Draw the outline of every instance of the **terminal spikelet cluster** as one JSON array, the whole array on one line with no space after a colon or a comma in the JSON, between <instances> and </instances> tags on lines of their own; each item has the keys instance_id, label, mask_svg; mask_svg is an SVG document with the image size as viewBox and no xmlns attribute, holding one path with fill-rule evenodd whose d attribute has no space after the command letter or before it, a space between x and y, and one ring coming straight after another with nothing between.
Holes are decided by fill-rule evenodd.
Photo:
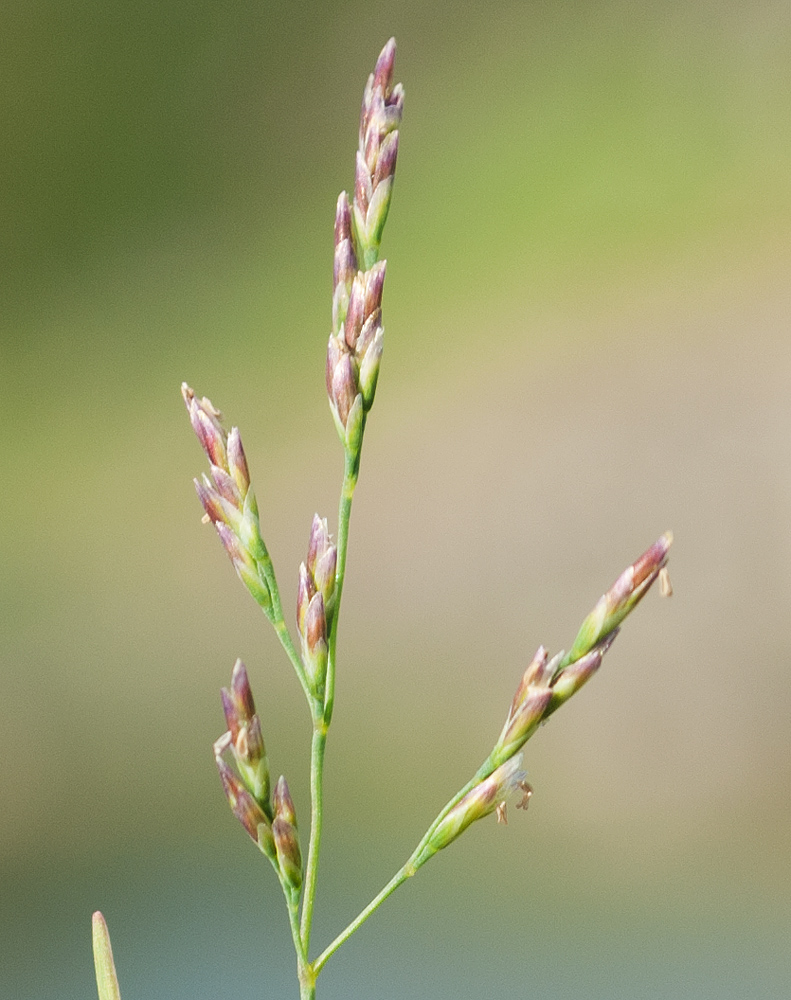
<instances>
[{"instance_id":1,"label":"terminal spikelet cluster","mask_svg":"<svg viewBox=\"0 0 791 1000\"><path fill-rule=\"evenodd\" d=\"M399 127L403 111L404 91L401 84L392 85L396 45L392 38L384 48L366 85L362 104L352 205L345 191L339 196L336 208L333 278L333 323L327 351L326 382L331 409L339 435L348 451L359 452L365 415L373 404L383 347L384 330L381 319L381 304L387 261L378 261L382 235L390 206L399 142Z\"/></svg>"}]
</instances>

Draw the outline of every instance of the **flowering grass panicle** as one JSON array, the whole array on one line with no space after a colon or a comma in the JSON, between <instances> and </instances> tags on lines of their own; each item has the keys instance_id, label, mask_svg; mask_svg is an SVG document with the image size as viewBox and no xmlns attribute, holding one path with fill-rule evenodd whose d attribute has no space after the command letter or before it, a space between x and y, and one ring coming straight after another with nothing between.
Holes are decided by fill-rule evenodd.
<instances>
[{"instance_id":1,"label":"flowering grass panicle","mask_svg":"<svg viewBox=\"0 0 791 1000\"><path fill-rule=\"evenodd\" d=\"M237 659L229 685L220 691L226 729L212 747L221 785L233 815L271 864L282 889L296 960L300 1000L314 1000L318 976L327 962L387 898L438 852L448 847L478 820L494 815L499 823L507 823L507 799L518 795L517 808L526 809L533 793L522 766L525 744L545 721L595 674L627 617L658 578L663 595L672 593L666 566L672 535L666 533L619 576L584 621L569 651L552 656L541 645L522 673L499 736L479 768L438 813L406 861L370 903L315 958L310 947L324 816L324 757L332 719L337 661L336 652L352 507L366 422L374 401L384 342L382 303L387 264L379 255L392 197L404 101L404 88L393 80L395 42L392 38L384 47L365 86L361 110L352 195L341 192L335 210L331 331L326 354L326 386L331 413L344 449L344 465L335 537L326 518L313 516L307 554L298 571L295 643L285 617L272 561L261 533L259 514L238 427L226 431L219 410L184 383L182 393L192 427L209 462L209 474L194 482L206 522L212 523L238 575L273 626L304 693L312 727L310 754L310 819L307 852L302 851L294 802L283 775L271 790L270 765L246 667ZM94 915L94 952L99 1000L121 1000L106 924L100 913Z\"/></svg>"}]
</instances>

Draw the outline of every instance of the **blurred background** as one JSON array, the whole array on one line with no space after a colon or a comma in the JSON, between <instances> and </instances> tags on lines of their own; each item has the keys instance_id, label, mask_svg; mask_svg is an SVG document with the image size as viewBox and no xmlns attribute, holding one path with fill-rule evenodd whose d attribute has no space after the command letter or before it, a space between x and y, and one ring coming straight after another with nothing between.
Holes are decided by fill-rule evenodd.
<instances>
[{"instance_id":1,"label":"blurred background","mask_svg":"<svg viewBox=\"0 0 791 1000\"><path fill-rule=\"evenodd\" d=\"M339 3L12 0L0 11L0 216L2 375L9 496L1 523L0 810L0 996L15 1000L94 997L89 914L100 907L109 919L124 1000L296 997L292 952L279 887L225 805L210 750L223 725L218 693L238 655L247 661L275 774L287 773L307 839L309 723L300 690L274 637L201 517L190 479L205 467L178 393L184 378L241 426L265 529L289 613L314 509L334 523L343 459L324 396L335 197L352 183L360 94L382 44L395 33L407 96L395 194L384 242L386 351L353 514L335 718L327 756L326 827L313 942L321 949L372 897L408 855L435 813L489 753L526 660L538 644L567 649L584 615L622 569L669 527L674 530L672 602L652 592L626 627L599 674L526 748L534 802L505 828L482 822L403 887L325 969L319 997L786 998L791 986L791 769L787 737L791 708L791 337L791 9L781 0L551 3Z\"/></svg>"}]
</instances>

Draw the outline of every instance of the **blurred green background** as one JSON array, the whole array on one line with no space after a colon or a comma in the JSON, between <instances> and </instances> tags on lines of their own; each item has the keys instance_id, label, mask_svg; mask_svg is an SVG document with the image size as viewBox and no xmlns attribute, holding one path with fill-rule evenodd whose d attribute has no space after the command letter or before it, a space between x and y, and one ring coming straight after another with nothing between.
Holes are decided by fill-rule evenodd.
<instances>
[{"instance_id":1,"label":"blurred green background","mask_svg":"<svg viewBox=\"0 0 791 1000\"><path fill-rule=\"evenodd\" d=\"M1 525L0 808L0 996L15 1000L93 997L89 913L101 907L111 926L124 1000L295 997L288 929L275 879L226 809L209 750L222 725L218 694L237 655L247 660L275 773L286 771L306 830L308 719L288 663L200 515L189 479L205 467L177 390L185 378L241 426L269 544L289 608L314 509L334 520L342 460L323 389L336 193L351 184L361 88L385 39L395 33L407 96L395 196L385 238L387 347L353 517L335 718L327 760L326 832L314 940L322 948L399 867L439 807L478 766L498 733L519 674L538 643L566 649L597 595L665 528L675 529L672 602L650 595L619 639L599 676L527 748L534 803L505 828L482 822L398 893L329 964L319 983L321 997L786 998L791 988L791 766L787 744L791 702L791 337L791 10L786 2L401 3L395 7L241 0L117 4L12 0L0 11L0 314L8 496Z\"/></svg>"}]
</instances>

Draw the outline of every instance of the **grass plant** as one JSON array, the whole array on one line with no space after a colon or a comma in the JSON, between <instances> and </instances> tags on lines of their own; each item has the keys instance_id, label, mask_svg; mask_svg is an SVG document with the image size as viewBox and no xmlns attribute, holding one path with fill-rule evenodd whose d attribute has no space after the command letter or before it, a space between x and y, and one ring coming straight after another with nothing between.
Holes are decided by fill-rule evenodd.
<instances>
[{"instance_id":1,"label":"grass plant","mask_svg":"<svg viewBox=\"0 0 791 1000\"><path fill-rule=\"evenodd\" d=\"M318 977L327 962L392 893L476 821L494 813L498 822L507 824L507 801L516 798L516 808L526 809L533 793L522 766L523 746L545 720L583 686L598 669L625 619L658 578L664 594L671 593L666 566L672 536L668 531L620 575L583 622L569 650L552 655L541 645L523 672L497 740L476 772L439 812L405 863L360 914L317 954L311 937L322 837L324 759L333 716L337 662L336 653L352 506L367 420L373 406L384 340L382 302L387 263L379 255L392 197L404 100L402 84L392 84L396 42L391 38L382 51L364 89L352 195L340 194L335 213L332 322L326 357L326 384L330 410L343 449L344 469L334 538L327 519L316 514L310 529L306 558L299 568L295 640L286 620L274 567L261 532L259 512L238 427L225 428L221 413L206 396L201 398L185 383L181 388L191 424L209 463L209 473L194 482L206 523L212 524L242 583L273 627L302 688L312 724L310 759L311 806L307 844L303 853L295 807L284 775L272 784L263 733L245 664L237 659L228 687L221 692L226 729L213 746L222 787L233 814L272 867L282 889L291 930L301 1000L313 1000ZM100 912L94 915L94 952L100 1000L121 1000L106 924Z\"/></svg>"}]
</instances>

